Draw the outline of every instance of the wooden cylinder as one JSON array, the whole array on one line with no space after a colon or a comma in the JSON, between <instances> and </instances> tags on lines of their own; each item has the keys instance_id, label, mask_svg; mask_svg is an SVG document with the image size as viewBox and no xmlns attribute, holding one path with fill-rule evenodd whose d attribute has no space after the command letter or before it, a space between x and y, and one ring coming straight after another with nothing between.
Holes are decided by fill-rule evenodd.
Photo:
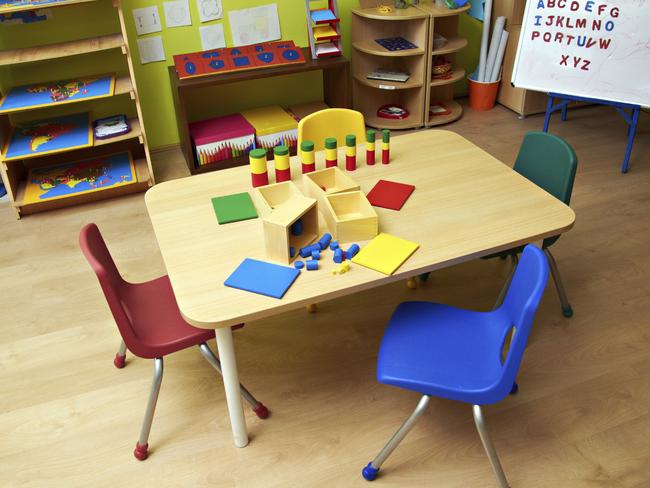
<instances>
[{"instance_id":1,"label":"wooden cylinder","mask_svg":"<svg viewBox=\"0 0 650 488\"><path fill-rule=\"evenodd\" d=\"M280 182L292 180L291 179L290 158L289 153L289 149L286 145L281 145L274 148L274 162L275 168L276 182Z\"/></svg>"},{"instance_id":2,"label":"wooden cylinder","mask_svg":"<svg viewBox=\"0 0 650 488\"><path fill-rule=\"evenodd\" d=\"M303 174L315 171L315 165L314 142L305 140L301 142L301 148L300 146L301 154L302 172Z\"/></svg>"},{"instance_id":3,"label":"wooden cylinder","mask_svg":"<svg viewBox=\"0 0 650 488\"><path fill-rule=\"evenodd\" d=\"M261 148L250 151L249 156L249 161L253 187L265 186L269 184L267 167L266 150Z\"/></svg>"},{"instance_id":4,"label":"wooden cylinder","mask_svg":"<svg viewBox=\"0 0 650 488\"><path fill-rule=\"evenodd\" d=\"M382 164L389 164L390 160L390 132L387 128L382 131Z\"/></svg>"},{"instance_id":5,"label":"wooden cylinder","mask_svg":"<svg viewBox=\"0 0 650 488\"><path fill-rule=\"evenodd\" d=\"M366 161L367 165L375 165L375 137L376 139L375 131L370 129L366 133Z\"/></svg>"},{"instance_id":6,"label":"wooden cylinder","mask_svg":"<svg viewBox=\"0 0 650 488\"><path fill-rule=\"evenodd\" d=\"M356 170L356 136L351 134L346 136L346 171L352 171Z\"/></svg>"},{"instance_id":7,"label":"wooden cylinder","mask_svg":"<svg viewBox=\"0 0 650 488\"><path fill-rule=\"evenodd\" d=\"M338 166L337 142L336 138L331 137L325 139L325 150L326 166L327 168L331 167Z\"/></svg>"}]
</instances>

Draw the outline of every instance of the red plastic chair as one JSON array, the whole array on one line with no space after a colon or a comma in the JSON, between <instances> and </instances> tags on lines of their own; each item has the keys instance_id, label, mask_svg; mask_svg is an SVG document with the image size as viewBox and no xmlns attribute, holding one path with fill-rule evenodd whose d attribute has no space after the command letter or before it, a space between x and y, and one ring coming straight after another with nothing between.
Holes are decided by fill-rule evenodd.
<instances>
[{"instance_id":1,"label":"red plastic chair","mask_svg":"<svg viewBox=\"0 0 650 488\"><path fill-rule=\"evenodd\" d=\"M126 282L120 275L97 226L89 223L80 231L79 244L84 254L96 274L122 338L122 343L114 361L116 367L123 368L125 364L126 348L136 356L147 359L154 359L154 378L139 439L133 454L139 460L145 460L148 456L148 439L163 375L163 356L197 345L201 353L212 366L221 374L221 368L219 360L208 346L207 341L215 337L215 330L205 330L190 326L181 316L167 275L151 281L137 284ZM241 396L249 403L258 417L264 419L268 417L269 411L262 403L256 400L244 386L240 384Z\"/></svg>"}]
</instances>

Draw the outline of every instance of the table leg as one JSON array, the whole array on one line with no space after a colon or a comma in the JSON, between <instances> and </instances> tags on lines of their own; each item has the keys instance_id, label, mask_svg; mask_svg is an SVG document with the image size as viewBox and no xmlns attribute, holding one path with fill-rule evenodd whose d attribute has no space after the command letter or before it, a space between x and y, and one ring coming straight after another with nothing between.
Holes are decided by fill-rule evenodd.
<instances>
[{"instance_id":1,"label":"table leg","mask_svg":"<svg viewBox=\"0 0 650 488\"><path fill-rule=\"evenodd\" d=\"M221 365L227 403L235 446L240 448L245 447L248 443L248 436L241 398L239 382L234 347L231 328L228 327L216 329L216 339Z\"/></svg>"}]
</instances>

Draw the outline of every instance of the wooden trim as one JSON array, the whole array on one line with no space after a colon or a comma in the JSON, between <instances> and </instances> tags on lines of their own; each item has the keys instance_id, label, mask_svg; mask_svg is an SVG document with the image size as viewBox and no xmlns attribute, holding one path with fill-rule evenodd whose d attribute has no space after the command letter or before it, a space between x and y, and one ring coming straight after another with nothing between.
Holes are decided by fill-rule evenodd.
<instances>
[{"instance_id":1,"label":"wooden trim","mask_svg":"<svg viewBox=\"0 0 650 488\"><path fill-rule=\"evenodd\" d=\"M10 14L18 12L39 10L48 9L67 6L76 4L87 3L97 1L95 0L64 0L54 3L36 4L32 4L22 5L14 7L8 7L0 9L0 14Z\"/></svg>"}]
</instances>

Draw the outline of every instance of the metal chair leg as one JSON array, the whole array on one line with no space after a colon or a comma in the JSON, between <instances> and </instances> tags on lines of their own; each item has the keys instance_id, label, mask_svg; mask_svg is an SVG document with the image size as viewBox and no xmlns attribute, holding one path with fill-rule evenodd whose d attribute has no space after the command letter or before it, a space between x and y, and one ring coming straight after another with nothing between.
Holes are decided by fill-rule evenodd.
<instances>
[{"instance_id":1,"label":"metal chair leg","mask_svg":"<svg viewBox=\"0 0 650 488\"><path fill-rule=\"evenodd\" d=\"M148 456L148 440L162 380L163 374L163 358L162 357L154 359L154 376L150 394L140 434L139 440L134 451L134 456L141 461L145 460Z\"/></svg>"},{"instance_id":2,"label":"metal chair leg","mask_svg":"<svg viewBox=\"0 0 650 488\"><path fill-rule=\"evenodd\" d=\"M427 408L430 398L428 395L423 395L412 414L406 419L402 425L378 454L362 471L362 476L369 481L373 481L376 477L381 466L413 427L415 423Z\"/></svg>"},{"instance_id":3,"label":"metal chair leg","mask_svg":"<svg viewBox=\"0 0 650 488\"><path fill-rule=\"evenodd\" d=\"M266 406L257 400L244 386L240 384L240 392L245 401L249 404L258 417L265 420L269 415L269 411ZM206 343L201 343L198 347L205 359L222 375L221 363L217 357Z\"/></svg>"},{"instance_id":4,"label":"metal chair leg","mask_svg":"<svg viewBox=\"0 0 650 488\"><path fill-rule=\"evenodd\" d=\"M501 306L504 300L515 272L516 268L518 264L518 257L515 253L510 256L513 263L513 266L509 274L507 279L502 288L498 296L493 309L496 309Z\"/></svg>"},{"instance_id":5,"label":"metal chair leg","mask_svg":"<svg viewBox=\"0 0 650 488\"><path fill-rule=\"evenodd\" d=\"M569 303L563 284L556 262L549 248L545 248L544 251L548 259L552 276L554 281L561 304L562 308L563 315L568 318L573 315L573 311L571 306Z\"/></svg>"},{"instance_id":6,"label":"metal chair leg","mask_svg":"<svg viewBox=\"0 0 650 488\"><path fill-rule=\"evenodd\" d=\"M114 365L119 369L123 368L125 365L125 360L127 348L125 343L123 339L120 344L119 349L114 359Z\"/></svg>"},{"instance_id":7,"label":"metal chair leg","mask_svg":"<svg viewBox=\"0 0 650 488\"><path fill-rule=\"evenodd\" d=\"M474 405L473 408L474 421L483 445L498 482L499 488L509 488L509 486L497 454L495 449L488 434L481 408L479 405Z\"/></svg>"}]
</instances>

